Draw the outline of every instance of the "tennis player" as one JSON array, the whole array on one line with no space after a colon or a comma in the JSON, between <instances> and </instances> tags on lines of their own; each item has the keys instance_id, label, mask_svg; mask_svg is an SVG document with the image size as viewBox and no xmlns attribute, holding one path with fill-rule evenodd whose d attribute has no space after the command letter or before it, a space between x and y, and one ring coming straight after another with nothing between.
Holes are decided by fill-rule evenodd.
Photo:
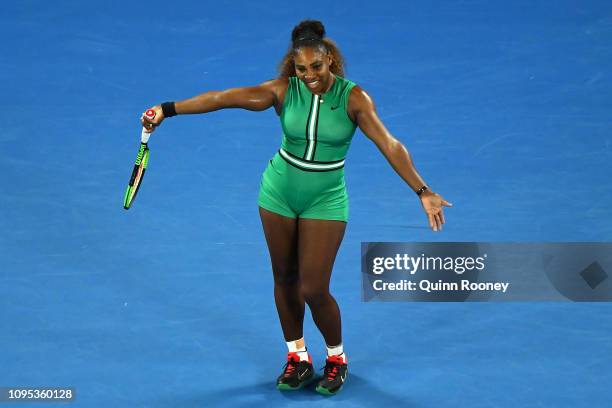
<instances>
[{"instance_id":1,"label":"tennis player","mask_svg":"<svg viewBox=\"0 0 612 408\"><path fill-rule=\"evenodd\" d=\"M315 379L314 370L303 336L303 324L306 303L327 345L327 357L323 375L315 390L326 395L334 395L342 389L348 373L348 361L342 340L340 309L329 290L330 278L336 255L344 235L349 212L344 173L345 158L357 126L374 142L391 166L420 200L432 231L440 231L445 222L443 207L452 205L431 190L417 171L408 151L385 127L378 116L372 99L363 89L344 77L343 58L336 44L326 36L323 23L307 19L298 24L292 31L290 48L281 63L279 77L256 86L207 92L179 102L166 102L151 108L157 112L154 120L143 117L142 124L150 133L166 118L181 114L200 114L228 108L240 108L259 112L273 107L280 118L283 136L280 148L270 161L262 177L258 201L260 215L270 255L274 280L274 297L288 351L287 362L275 385L281 390L296 390Z\"/></svg>"}]
</instances>

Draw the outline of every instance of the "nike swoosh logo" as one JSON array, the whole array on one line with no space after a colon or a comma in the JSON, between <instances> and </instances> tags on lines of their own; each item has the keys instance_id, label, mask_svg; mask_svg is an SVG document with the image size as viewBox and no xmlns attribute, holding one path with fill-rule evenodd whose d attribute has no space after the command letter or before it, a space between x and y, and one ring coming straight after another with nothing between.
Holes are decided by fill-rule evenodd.
<instances>
[{"instance_id":1,"label":"nike swoosh logo","mask_svg":"<svg viewBox=\"0 0 612 408\"><path fill-rule=\"evenodd\" d=\"M334 107L333 105L331 108L332 111L340 107L338 106L340 105Z\"/></svg>"},{"instance_id":2,"label":"nike swoosh logo","mask_svg":"<svg viewBox=\"0 0 612 408\"><path fill-rule=\"evenodd\" d=\"M298 380L300 380L301 381L309 371L310 370L306 370L303 372L298 374Z\"/></svg>"},{"instance_id":3,"label":"nike swoosh logo","mask_svg":"<svg viewBox=\"0 0 612 408\"><path fill-rule=\"evenodd\" d=\"M346 377L346 373L345 375L341 376L342 382L344 382Z\"/></svg>"}]
</instances>

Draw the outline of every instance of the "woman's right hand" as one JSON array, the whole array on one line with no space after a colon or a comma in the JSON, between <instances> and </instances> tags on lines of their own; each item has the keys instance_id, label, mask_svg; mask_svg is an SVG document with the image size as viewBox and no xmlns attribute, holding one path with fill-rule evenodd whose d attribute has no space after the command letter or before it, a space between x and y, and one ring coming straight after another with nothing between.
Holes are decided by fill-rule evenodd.
<instances>
[{"instance_id":1,"label":"woman's right hand","mask_svg":"<svg viewBox=\"0 0 612 408\"><path fill-rule=\"evenodd\" d=\"M144 129L146 133L152 133L156 127L160 125L164 118L163 112L160 105L157 105L145 110L141 116L141 122ZM155 111L155 117L152 119L148 118L145 114L149 109Z\"/></svg>"},{"instance_id":2,"label":"woman's right hand","mask_svg":"<svg viewBox=\"0 0 612 408\"><path fill-rule=\"evenodd\" d=\"M430 190L425 190L420 196L420 200L428 218L430 226L433 231L442 231L442 226L445 222L445 219L443 211L443 206L452 207L452 204L447 201L440 195Z\"/></svg>"}]
</instances>

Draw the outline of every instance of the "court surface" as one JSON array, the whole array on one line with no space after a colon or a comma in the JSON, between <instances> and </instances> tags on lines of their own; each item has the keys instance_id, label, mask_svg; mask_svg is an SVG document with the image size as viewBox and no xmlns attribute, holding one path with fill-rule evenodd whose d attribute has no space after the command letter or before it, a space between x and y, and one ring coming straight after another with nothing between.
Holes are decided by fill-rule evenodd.
<instances>
[{"instance_id":1,"label":"court surface","mask_svg":"<svg viewBox=\"0 0 612 408\"><path fill-rule=\"evenodd\" d=\"M76 407L332 406L347 407L606 407L611 399L612 322L609 303L363 303L360 299L360 242L365 241L484 241L527 242L612 240L612 5L607 1L307 2L263 2L59 2L21 1L3 4L0 19L0 82L2 91L0 119L0 386L71 386L77 389ZM273 383L283 367L286 349L274 307L271 269L256 206L260 175L280 144L281 128L274 112L227 111L170 119L152 136L149 170L134 206L126 212L121 204L138 146L140 112L161 101L183 99L205 91L256 84L274 77L294 24L307 17L321 19L346 56L348 77L370 93L386 126L410 149L418 169L433 189L454 203L442 234L429 231L419 203L364 134L357 132L345 166L352 214L332 278L332 290L341 308L350 375L344 391L330 399L311 390L279 394ZM305 336L318 368L324 365L324 342L307 314Z\"/></svg>"}]
</instances>

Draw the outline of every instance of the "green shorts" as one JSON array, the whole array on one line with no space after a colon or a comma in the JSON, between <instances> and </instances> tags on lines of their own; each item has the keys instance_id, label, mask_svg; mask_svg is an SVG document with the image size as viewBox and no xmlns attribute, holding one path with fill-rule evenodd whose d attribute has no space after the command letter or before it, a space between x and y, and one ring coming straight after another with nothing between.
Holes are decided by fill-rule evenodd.
<instances>
[{"instance_id":1,"label":"green shorts","mask_svg":"<svg viewBox=\"0 0 612 408\"><path fill-rule=\"evenodd\" d=\"M325 171L309 171L298 168L290 164L278 152L269 163L262 177L258 201L259 206L272 212L291 218L303 218L329 220L348 221L348 197L344 177L344 168Z\"/></svg>"}]
</instances>

